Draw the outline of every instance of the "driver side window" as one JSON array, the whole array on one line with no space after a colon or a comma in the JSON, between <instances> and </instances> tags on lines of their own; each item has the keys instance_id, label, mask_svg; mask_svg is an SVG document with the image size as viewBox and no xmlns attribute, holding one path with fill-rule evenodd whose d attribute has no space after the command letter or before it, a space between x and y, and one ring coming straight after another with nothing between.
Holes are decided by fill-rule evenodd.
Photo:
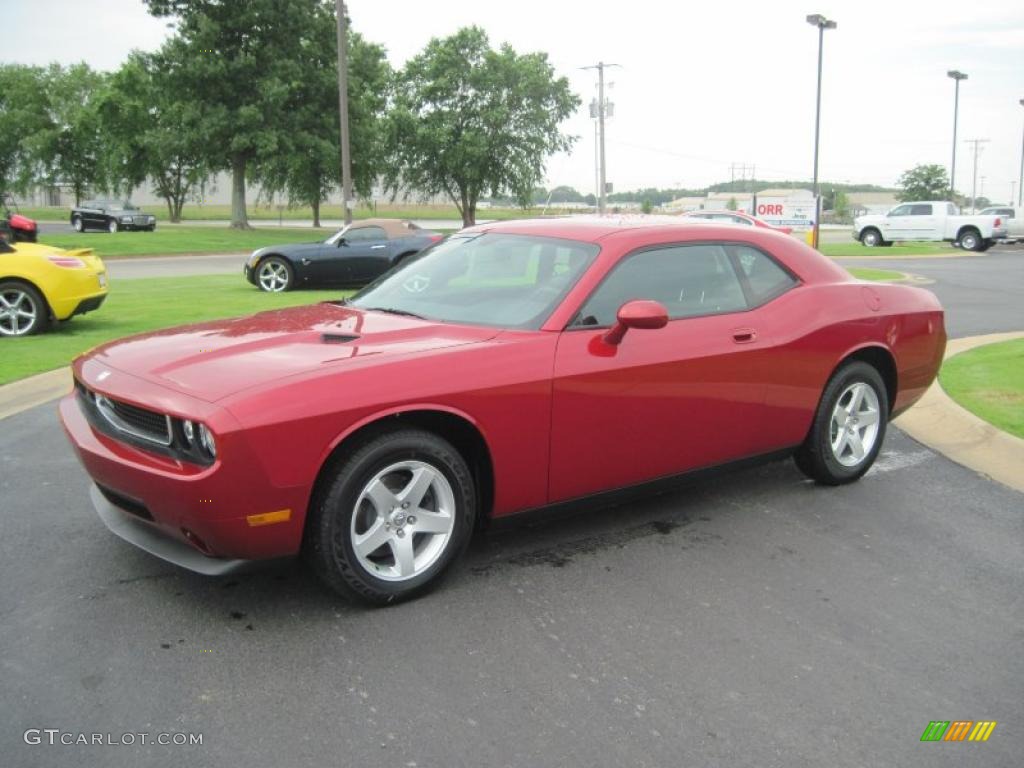
<instances>
[{"instance_id":1,"label":"driver side window","mask_svg":"<svg viewBox=\"0 0 1024 768\"><path fill-rule=\"evenodd\" d=\"M580 326L610 326L615 323L618 310L625 302L637 299L657 300L667 308L670 320L745 310L747 306L741 286L724 249L717 245L693 245L661 248L635 253L622 260L585 303L573 325Z\"/></svg>"},{"instance_id":2,"label":"driver side window","mask_svg":"<svg viewBox=\"0 0 1024 768\"><path fill-rule=\"evenodd\" d=\"M346 242L360 242L382 240L386 239L386 235L383 228L372 226L360 227L350 229L345 235Z\"/></svg>"}]
</instances>

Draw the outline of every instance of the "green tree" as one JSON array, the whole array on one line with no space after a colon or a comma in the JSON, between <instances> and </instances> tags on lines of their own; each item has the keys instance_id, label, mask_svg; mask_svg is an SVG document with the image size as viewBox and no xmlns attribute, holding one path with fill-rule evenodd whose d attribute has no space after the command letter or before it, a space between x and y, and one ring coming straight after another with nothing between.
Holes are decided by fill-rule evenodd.
<instances>
[{"instance_id":1,"label":"green tree","mask_svg":"<svg viewBox=\"0 0 1024 768\"><path fill-rule=\"evenodd\" d=\"M145 0L152 15L173 18L178 34L165 45L164 52L180 64L176 76L183 100L195 103L201 110L207 162L212 169L229 169L232 174L232 228L248 228L245 197L246 176L258 174L259 165L287 148L292 90L302 85L308 73L307 57L317 44L317 14L328 5L326 0Z\"/></svg>"},{"instance_id":2,"label":"green tree","mask_svg":"<svg viewBox=\"0 0 1024 768\"><path fill-rule=\"evenodd\" d=\"M896 196L901 202L928 200L944 200L949 191L949 180L945 169L942 165L934 164L920 164L902 174L898 181L899 191Z\"/></svg>"},{"instance_id":3,"label":"green tree","mask_svg":"<svg viewBox=\"0 0 1024 768\"><path fill-rule=\"evenodd\" d=\"M35 178L53 184L66 184L72 188L77 206L87 190L106 187L104 158L107 151L100 130L100 121L97 107L107 76L92 69L83 63L64 68L55 63L47 68L40 79L43 90L40 127L34 134L24 140Z\"/></svg>"},{"instance_id":4,"label":"green tree","mask_svg":"<svg viewBox=\"0 0 1024 768\"><path fill-rule=\"evenodd\" d=\"M841 190L838 189L834 191L832 205L832 209L837 219L841 221L848 221L850 214L850 206L847 194Z\"/></svg>"},{"instance_id":5,"label":"green tree","mask_svg":"<svg viewBox=\"0 0 1024 768\"><path fill-rule=\"evenodd\" d=\"M738 203L735 197L730 197L726 205L726 209L732 211L736 211L738 207Z\"/></svg>"},{"instance_id":6,"label":"green tree","mask_svg":"<svg viewBox=\"0 0 1024 768\"><path fill-rule=\"evenodd\" d=\"M45 100L44 71L37 67L13 64L0 66L0 191L25 191L33 180L33 167L31 147L31 138L46 126L44 108Z\"/></svg>"},{"instance_id":7,"label":"green tree","mask_svg":"<svg viewBox=\"0 0 1024 768\"><path fill-rule=\"evenodd\" d=\"M315 226L320 227L320 204L341 182L336 31L336 16L330 8L319 6L312 41L304 58L307 71L303 81L293 85L287 110L288 129L282 150L261 164L259 176L265 190L272 194L284 192L292 203L311 205ZM348 83L350 143L354 193L365 199L370 197L374 182L382 172L383 115L386 108L391 72L383 47L367 42L348 26Z\"/></svg>"},{"instance_id":8,"label":"green tree","mask_svg":"<svg viewBox=\"0 0 1024 768\"><path fill-rule=\"evenodd\" d=\"M166 46L160 54L133 53L118 72L114 74L98 106L104 136L111 149L107 171L111 188L128 192L149 178L157 195L166 201L171 222L180 222L183 203L208 174L204 159L206 144L200 105L182 99L175 76L180 63L173 59L174 53L184 53L181 46Z\"/></svg>"},{"instance_id":9,"label":"green tree","mask_svg":"<svg viewBox=\"0 0 1024 768\"><path fill-rule=\"evenodd\" d=\"M653 209L653 205L650 199L645 198L641 205L641 209L642 213L646 214L650 214Z\"/></svg>"},{"instance_id":10,"label":"green tree","mask_svg":"<svg viewBox=\"0 0 1024 768\"><path fill-rule=\"evenodd\" d=\"M389 123L389 154L392 161L386 175L386 184L395 194L403 187L426 195L444 193L454 202L466 226L474 224L478 199L488 191L495 197L508 190L524 208L543 177L544 160L550 153L567 150L575 139L559 132L559 124L579 107L580 99L571 92L566 77L556 77L545 53L518 54L506 44L494 51L483 29L469 26L446 38L430 40L423 52L410 60L397 78L395 97Z\"/></svg>"}]
</instances>

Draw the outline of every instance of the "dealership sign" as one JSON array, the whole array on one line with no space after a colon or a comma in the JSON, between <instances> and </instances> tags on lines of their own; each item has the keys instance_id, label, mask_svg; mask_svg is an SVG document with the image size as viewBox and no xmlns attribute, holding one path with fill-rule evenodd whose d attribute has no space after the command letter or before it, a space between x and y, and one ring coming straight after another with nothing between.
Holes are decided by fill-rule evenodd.
<instances>
[{"instance_id":1,"label":"dealership sign","mask_svg":"<svg viewBox=\"0 0 1024 768\"><path fill-rule=\"evenodd\" d=\"M811 227L814 223L815 205L813 197L802 198L776 197L756 197L756 210L753 215L774 226L799 227Z\"/></svg>"}]
</instances>

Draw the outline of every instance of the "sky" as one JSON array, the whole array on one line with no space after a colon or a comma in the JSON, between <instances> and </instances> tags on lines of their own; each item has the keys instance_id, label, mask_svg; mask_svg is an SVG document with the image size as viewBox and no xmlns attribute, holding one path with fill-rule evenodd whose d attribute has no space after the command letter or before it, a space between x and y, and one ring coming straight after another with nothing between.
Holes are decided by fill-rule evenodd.
<instances>
[{"instance_id":1,"label":"sky","mask_svg":"<svg viewBox=\"0 0 1024 768\"><path fill-rule=\"evenodd\" d=\"M837 21L839 28L825 32L821 117L820 178L824 181L894 185L902 172L920 163L938 163L949 169L953 147L954 82L945 73L956 68L970 76L961 83L955 187L970 196L974 169L973 138L985 139L977 161L978 194L1006 203L1020 170L1024 117L1024 4L1016 0L976 0L968 4L898 0L805 0L599 3L574 0L520 0L500 2L457 0L347 0L352 26L370 40L384 45L397 68L433 38L472 24L485 28L494 45L507 42L519 53L544 51L558 74L567 77L583 104L562 130L579 138L571 151L548 159L546 186L572 185L584 193L595 191L595 136L587 105L596 95L596 72L582 68L602 61L620 65L606 72L615 115L607 122L607 177L617 192L648 187L701 187L742 175L739 165L763 180L810 179L812 173L818 33L804 18L815 12ZM165 21L149 17L141 0L0 0L7 31L0 55L1 61L33 64L85 62L99 69L115 69L133 48L153 51L170 32Z\"/></svg>"}]
</instances>

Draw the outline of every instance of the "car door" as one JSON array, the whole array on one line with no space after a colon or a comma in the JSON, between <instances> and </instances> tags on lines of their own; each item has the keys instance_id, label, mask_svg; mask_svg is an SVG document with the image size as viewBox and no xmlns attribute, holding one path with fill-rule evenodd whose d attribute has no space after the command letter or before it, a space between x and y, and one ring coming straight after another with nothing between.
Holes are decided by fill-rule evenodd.
<instances>
[{"instance_id":1,"label":"car door","mask_svg":"<svg viewBox=\"0 0 1024 768\"><path fill-rule=\"evenodd\" d=\"M905 240L910 239L911 225L911 204L905 204L892 209L880 224L883 239L888 241Z\"/></svg>"},{"instance_id":2,"label":"car door","mask_svg":"<svg viewBox=\"0 0 1024 768\"><path fill-rule=\"evenodd\" d=\"M363 261L379 250L382 238L387 237L381 227L355 224L345 231L344 236L332 242L333 238L324 243L318 254L309 267L311 278L323 284L338 283L351 284L363 282L360 271L366 267Z\"/></svg>"},{"instance_id":3,"label":"car door","mask_svg":"<svg viewBox=\"0 0 1024 768\"><path fill-rule=\"evenodd\" d=\"M662 246L636 252L623 258L581 307L573 324L561 334L554 363L549 497L557 502L719 463L758 452L764 409L763 367L769 363L770 341L756 326L734 264L735 257L724 244ZM668 309L669 324L658 330L630 330L615 347L601 341L621 305L632 299L654 299Z\"/></svg>"},{"instance_id":4,"label":"car door","mask_svg":"<svg viewBox=\"0 0 1024 768\"><path fill-rule=\"evenodd\" d=\"M919 240L935 240L942 239L942 233L939 226L940 218L934 211L932 203L913 203L910 208L908 239Z\"/></svg>"},{"instance_id":5,"label":"car door","mask_svg":"<svg viewBox=\"0 0 1024 768\"><path fill-rule=\"evenodd\" d=\"M378 226L369 225L350 229L345 238L348 244L346 255L352 280L357 283L366 283L383 273L390 265L391 252L387 235L384 229Z\"/></svg>"}]
</instances>

